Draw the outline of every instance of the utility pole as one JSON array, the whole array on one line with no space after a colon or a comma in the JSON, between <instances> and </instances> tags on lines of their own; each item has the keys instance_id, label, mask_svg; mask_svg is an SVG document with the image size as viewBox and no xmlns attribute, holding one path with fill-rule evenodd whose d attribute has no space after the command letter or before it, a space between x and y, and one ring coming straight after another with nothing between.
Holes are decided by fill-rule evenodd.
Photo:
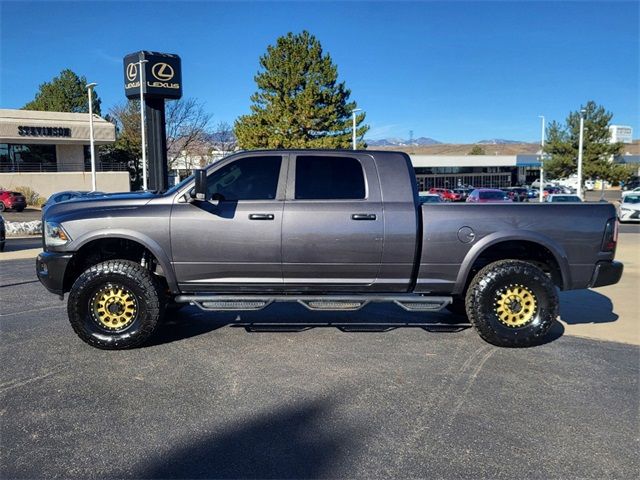
<instances>
[{"instance_id":1,"label":"utility pole","mask_svg":"<svg viewBox=\"0 0 640 480\"><path fill-rule=\"evenodd\" d=\"M94 136L93 121L93 110L92 106L93 102L93 94L92 96L93 89L98 83L89 83L86 87L88 92L89 112L90 140L91 171L92 175L92 191L96 191L97 189L96 169L95 154Z\"/></svg>"},{"instance_id":2,"label":"utility pole","mask_svg":"<svg viewBox=\"0 0 640 480\"><path fill-rule=\"evenodd\" d=\"M541 118L541 122L542 126L541 131L541 144L540 167L540 176L539 183L540 181L539 190L539 202L542 202L544 197L544 156L545 134L545 117L541 115L537 117Z\"/></svg>"},{"instance_id":3,"label":"utility pole","mask_svg":"<svg viewBox=\"0 0 640 480\"><path fill-rule=\"evenodd\" d=\"M577 194L582 199L582 174L583 152L584 123L584 113L587 111L583 108L580 113L580 119L579 142L578 160L577 169L577 175L578 179Z\"/></svg>"},{"instance_id":4,"label":"utility pole","mask_svg":"<svg viewBox=\"0 0 640 480\"><path fill-rule=\"evenodd\" d=\"M352 110L352 146L353 150L357 150L357 143L356 124L356 112L363 110L358 108L357 108Z\"/></svg>"}]
</instances>

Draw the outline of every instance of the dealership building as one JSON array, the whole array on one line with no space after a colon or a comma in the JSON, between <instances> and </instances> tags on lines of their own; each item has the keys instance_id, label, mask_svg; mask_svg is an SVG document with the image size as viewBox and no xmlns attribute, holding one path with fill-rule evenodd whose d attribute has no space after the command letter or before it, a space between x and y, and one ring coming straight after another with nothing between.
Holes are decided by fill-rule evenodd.
<instances>
[{"instance_id":1,"label":"dealership building","mask_svg":"<svg viewBox=\"0 0 640 480\"><path fill-rule=\"evenodd\" d=\"M91 190L90 131L89 114L5 109L0 109L0 187L11 189L18 187L29 187L46 198L56 191L69 190ZM123 165L103 163L96 154L97 186L98 190L108 192L129 191L129 173ZM115 125L94 114L93 119L94 138L96 146L115 143Z\"/></svg>"},{"instance_id":2,"label":"dealership building","mask_svg":"<svg viewBox=\"0 0 640 480\"><path fill-rule=\"evenodd\" d=\"M535 180L539 179L540 171L540 156L531 154L524 154L520 155L471 155L455 156L433 155L410 155L416 174L419 190L424 191L434 188L454 188L469 185L479 188L501 188L519 185L530 184Z\"/></svg>"}]
</instances>

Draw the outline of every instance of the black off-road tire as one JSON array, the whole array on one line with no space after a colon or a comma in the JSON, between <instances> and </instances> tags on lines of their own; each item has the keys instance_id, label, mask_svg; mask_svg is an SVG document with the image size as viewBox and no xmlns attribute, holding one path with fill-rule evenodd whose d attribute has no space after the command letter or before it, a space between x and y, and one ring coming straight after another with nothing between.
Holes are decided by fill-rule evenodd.
<instances>
[{"instance_id":1,"label":"black off-road tire","mask_svg":"<svg viewBox=\"0 0 640 480\"><path fill-rule=\"evenodd\" d=\"M1 201L0 202L0 212L4 212L6 209L6 208L5 204Z\"/></svg>"},{"instance_id":2,"label":"black off-road tire","mask_svg":"<svg viewBox=\"0 0 640 480\"><path fill-rule=\"evenodd\" d=\"M559 300L556 288L550 278L538 267L528 262L517 260L499 260L482 268L473 279L468 289L465 302L469 320L484 340L494 345L504 347L527 347L541 344L559 313ZM531 320L527 324L516 327L508 325L501 321L496 306L498 297L504 290L520 284L534 296L536 308Z\"/></svg>"},{"instance_id":3,"label":"black off-road tire","mask_svg":"<svg viewBox=\"0 0 640 480\"><path fill-rule=\"evenodd\" d=\"M70 323L77 335L89 345L102 349L125 349L139 347L148 340L154 332L162 315L165 303L163 291L157 280L146 268L135 262L127 260L110 260L92 266L80 275L74 283L69 294L67 307ZM135 317L131 324L118 331L110 331L102 326L92 315L92 298L100 289L110 284L123 286L134 295L137 308Z\"/></svg>"}]
</instances>

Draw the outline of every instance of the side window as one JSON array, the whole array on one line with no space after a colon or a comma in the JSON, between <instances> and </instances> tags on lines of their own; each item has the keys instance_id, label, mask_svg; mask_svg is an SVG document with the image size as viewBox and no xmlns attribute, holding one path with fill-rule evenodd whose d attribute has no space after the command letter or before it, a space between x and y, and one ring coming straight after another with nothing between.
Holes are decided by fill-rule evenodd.
<instances>
[{"instance_id":1,"label":"side window","mask_svg":"<svg viewBox=\"0 0 640 480\"><path fill-rule=\"evenodd\" d=\"M239 159L225 166L209 175L207 181L207 198L211 199L215 195L218 199L227 201L250 200L266 200L275 199L276 195L281 164L281 156L257 156Z\"/></svg>"},{"instance_id":2,"label":"side window","mask_svg":"<svg viewBox=\"0 0 640 480\"><path fill-rule=\"evenodd\" d=\"M295 190L295 199L364 199L366 192L363 168L357 159L349 157L319 156L297 156L296 161Z\"/></svg>"}]
</instances>

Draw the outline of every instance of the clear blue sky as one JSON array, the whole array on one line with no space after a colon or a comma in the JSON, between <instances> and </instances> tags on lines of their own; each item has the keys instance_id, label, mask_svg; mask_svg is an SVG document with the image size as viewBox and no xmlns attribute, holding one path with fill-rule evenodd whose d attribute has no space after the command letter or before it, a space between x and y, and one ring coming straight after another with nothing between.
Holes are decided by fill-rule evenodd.
<instances>
[{"instance_id":1,"label":"clear blue sky","mask_svg":"<svg viewBox=\"0 0 640 480\"><path fill-rule=\"evenodd\" d=\"M122 58L125 54L144 49L178 54L182 57L184 94L204 101L215 121L231 121L248 111L260 54L281 35L306 29L316 35L338 65L339 75L351 90L353 99L367 112L371 138L406 137L411 129L415 137L424 136L447 142L471 142L488 138L535 140L539 139L539 113L560 121L591 98L614 112L614 122L634 126L634 137L640 137L639 58L639 2L382 2L298 3L182 2L10 2L1 0L1 66L0 107L19 108L32 99L39 85L67 67L99 84L97 90L103 101L103 111L124 100Z\"/></svg>"}]
</instances>

